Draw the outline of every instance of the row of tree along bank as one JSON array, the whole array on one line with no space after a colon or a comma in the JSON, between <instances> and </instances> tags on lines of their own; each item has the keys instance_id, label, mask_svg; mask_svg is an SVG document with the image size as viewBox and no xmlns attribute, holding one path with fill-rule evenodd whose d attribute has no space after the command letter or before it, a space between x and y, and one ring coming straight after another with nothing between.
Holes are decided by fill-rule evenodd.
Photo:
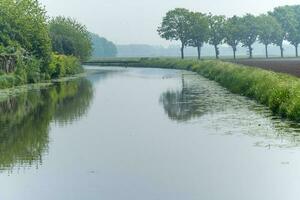
<instances>
[{"instance_id":1,"label":"row of tree along bank","mask_svg":"<svg viewBox=\"0 0 300 200\"><path fill-rule=\"evenodd\" d=\"M200 61L187 59L185 60L178 59L142 58L142 59L129 62L120 60L117 62L111 62L109 66L122 66L122 61L127 65L125 66L151 68L158 68L177 69L194 71L207 78L216 81L234 93L249 97L270 108L274 113L284 118L286 118L300 122L300 82L299 78L285 74L265 70L253 67L249 67L232 63L215 60ZM95 61L88 64L102 66L107 66L107 63L104 63Z\"/></svg>"},{"instance_id":2,"label":"row of tree along bank","mask_svg":"<svg viewBox=\"0 0 300 200\"><path fill-rule=\"evenodd\" d=\"M300 5L293 6L284 6L276 8L271 12L257 16L247 14L241 17L235 16L228 18L224 16L217 16L210 14L207 15L199 12L191 12L188 10L183 8L179 8L169 11L163 19L161 26L158 28L158 32L161 37L168 40L175 40L181 42L181 57L184 58L184 47L189 46L196 47L198 51L198 57L200 60L201 54L201 48L205 42L214 46L217 60L220 54L218 46L224 43L232 47L234 59L236 56L237 46L241 43L243 47L247 47L249 56L251 59L253 56L253 45L257 40L265 46L266 58L268 58L268 46L274 44L280 48L281 56L283 58L284 54L283 44L285 40L295 47L296 57L298 57L298 47L300 43Z\"/></svg>"},{"instance_id":3,"label":"row of tree along bank","mask_svg":"<svg viewBox=\"0 0 300 200\"><path fill-rule=\"evenodd\" d=\"M0 35L0 88L5 88L28 83L33 83L71 75L84 71L80 63L90 57L92 50L92 45L90 35L85 26L70 18L58 17L48 20L49 19L43 6L36 0L0 0L0 26L1 30Z\"/></svg>"}]
</instances>

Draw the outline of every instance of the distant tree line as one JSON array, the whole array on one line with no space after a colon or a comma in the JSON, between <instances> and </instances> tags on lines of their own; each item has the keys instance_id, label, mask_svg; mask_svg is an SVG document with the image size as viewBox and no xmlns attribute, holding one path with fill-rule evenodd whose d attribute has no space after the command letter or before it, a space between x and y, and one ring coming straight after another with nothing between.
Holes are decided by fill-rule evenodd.
<instances>
[{"instance_id":1,"label":"distant tree line","mask_svg":"<svg viewBox=\"0 0 300 200\"><path fill-rule=\"evenodd\" d=\"M99 36L99 35L92 33L90 33L90 35L92 43L92 49L93 47L92 53L92 57L95 58L112 57L116 57L118 52L117 49L116 45L113 42L109 41L105 38Z\"/></svg>"},{"instance_id":2,"label":"distant tree line","mask_svg":"<svg viewBox=\"0 0 300 200\"><path fill-rule=\"evenodd\" d=\"M201 57L201 49L204 43L207 43L214 46L216 59L218 59L220 55L219 46L222 44L227 44L232 48L234 60L236 57L237 46L240 44L248 49L249 58L253 58L253 44L258 41L265 46L265 54L267 59L269 57L268 50L268 46L272 44L278 46L281 53L281 57L284 57L284 51L283 44L285 40L295 47L295 54L298 58L298 49L300 42L300 5L296 5L294 6L283 6L275 8L273 11L257 16L251 14L247 14L241 17L235 16L228 18L222 15L205 14L198 12L192 12L183 8L177 8L168 12L167 13L158 29L158 32L161 37L167 40L181 41L181 58L184 59L184 51L185 47L189 46L197 48L198 56L199 60Z\"/></svg>"}]
</instances>

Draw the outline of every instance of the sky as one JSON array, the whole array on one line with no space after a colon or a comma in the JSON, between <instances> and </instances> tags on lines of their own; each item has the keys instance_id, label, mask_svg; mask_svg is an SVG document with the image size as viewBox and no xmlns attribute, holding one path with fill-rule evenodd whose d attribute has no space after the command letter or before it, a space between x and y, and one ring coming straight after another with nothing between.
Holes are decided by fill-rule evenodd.
<instances>
[{"instance_id":1,"label":"sky","mask_svg":"<svg viewBox=\"0 0 300 200\"><path fill-rule=\"evenodd\" d=\"M159 37L156 31L161 22L164 15L171 9L181 7L200 12L207 13L220 14L228 16L237 15L243 15L247 13L258 14L265 13L271 10L275 7L283 5L287 5L300 4L300 0L125 0L40 0L41 4L45 6L49 16L55 16L62 15L71 17L86 25L88 30L106 38L118 44L140 44L161 45L166 46L173 43L164 40Z\"/></svg>"}]
</instances>

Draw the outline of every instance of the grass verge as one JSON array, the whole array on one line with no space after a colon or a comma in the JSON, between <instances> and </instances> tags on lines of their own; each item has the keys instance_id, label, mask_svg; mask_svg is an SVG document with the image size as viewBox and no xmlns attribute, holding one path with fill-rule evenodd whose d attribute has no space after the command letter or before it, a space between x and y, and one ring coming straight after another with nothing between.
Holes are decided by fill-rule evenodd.
<instances>
[{"instance_id":1,"label":"grass verge","mask_svg":"<svg viewBox=\"0 0 300 200\"><path fill-rule=\"evenodd\" d=\"M131 64L131 66L136 67L159 68L180 69L193 71L207 78L215 81L232 92L246 96L256 100L258 102L267 106L276 114L289 119L300 122L300 79L289 75L241 65L219 61L203 61L189 60L167 59L141 59L140 62Z\"/></svg>"}]
</instances>

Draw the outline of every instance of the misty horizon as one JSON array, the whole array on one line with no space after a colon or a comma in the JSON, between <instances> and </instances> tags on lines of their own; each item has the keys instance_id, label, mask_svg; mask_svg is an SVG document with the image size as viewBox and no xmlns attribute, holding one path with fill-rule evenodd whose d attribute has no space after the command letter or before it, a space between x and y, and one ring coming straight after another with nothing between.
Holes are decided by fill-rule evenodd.
<instances>
[{"instance_id":1,"label":"misty horizon","mask_svg":"<svg viewBox=\"0 0 300 200\"><path fill-rule=\"evenodd\" d=\"M161 1L154 0L150 2L143 0L134 0L125 2L120 0L103 0L99 1L95 0L87 0L83 3L79 0L66 0L62 3L57 0L40 0L41 4L45 7L48 12L50 17L61 15L63 15L74 18L87 26L88 30L108 39L119 45L136 44L160 45L166 47L178 43L175 41L166 41L158 36L156 29L160 24L163 17L169 10L177 7L181 7L189 9L193 11L198 11L204 13L211 13L219 15L224 15L228 17L235 15L242 15L249 13L257 15L263 13L273 10L275 7L300 3L300 1L288 0L278 1L280 0L262 0L259 2L260 6L258 8L256 0L248 2L233 0L228 0L220 2L216 0L209 1L177 0L170 2L165 0Z\"/></svg>"}]
</instances>

